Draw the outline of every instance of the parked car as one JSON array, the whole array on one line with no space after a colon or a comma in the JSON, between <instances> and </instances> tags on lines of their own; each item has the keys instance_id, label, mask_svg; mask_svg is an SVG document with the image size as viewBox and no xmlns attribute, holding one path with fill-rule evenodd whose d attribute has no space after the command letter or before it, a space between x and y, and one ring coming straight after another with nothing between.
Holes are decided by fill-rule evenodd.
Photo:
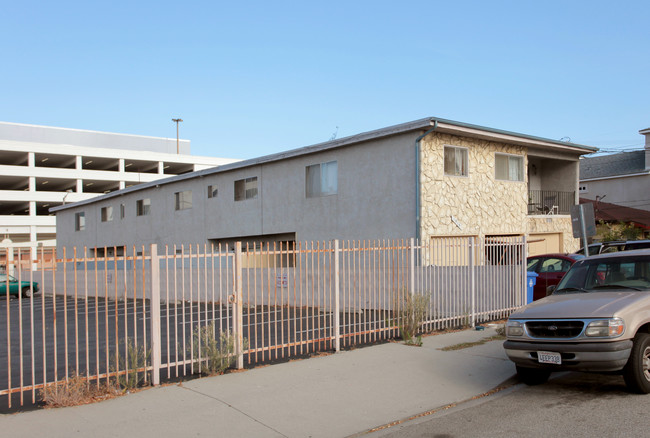
<instances>
[{"instance_id":1,"label":"parked car","mask_svg":"<svg viewBox=\"0 0 650 438\"><path fill-rule=\"evenodd\" d=\"M0 274L0 296L5 296L7 293L7 288L9 288L9 295L17 295L21 293L23 297L30 297L33 293L37 293L39 290L39 286L37 282L21 281L20 282L14 277L10 275L4 274Z\"/></svg>"},{"instance_id":2,"label":"parked car","mask_svg":"<svg viewBox=\"0 0 650 438\"><path fill-rule=\"evenodd\" d=\"M638 249L645 249L650 248L650 240L633 240L629 241L612 241L592 243L587 246L589 255L593 255L621 251L626 251ZM584 255L584 247L575 253Z\"/></svg>"},{"instance_id":3,"label":"parked car","mask_svg":"<svg viewBox=\"0 0 650 438\"><path fill-rule=\"evenodd\" d=\"M569 270L550 296L530 304L512 313L506 324L506 339L504 346L507 355L515 364L520 379L528 384L544 383L554 371L568 370L594 372L621 372L630 390L640 393L650 393L650 249L598 255L577 261Z\"/></svg>"},{"instance_id":4,"label":"parked car","mask_svg":"<svg viewBox=\"0 0 650 438\"><path fill-rule=\"evenodd\" d=\"M527 271L531 271L538 274L533 291L533 300L537 300L546 297L547 288L558 284L568 270L576 261L584 258L584 256L576 254L545 254L527 257Z\"/></svg>"}]
</instances>

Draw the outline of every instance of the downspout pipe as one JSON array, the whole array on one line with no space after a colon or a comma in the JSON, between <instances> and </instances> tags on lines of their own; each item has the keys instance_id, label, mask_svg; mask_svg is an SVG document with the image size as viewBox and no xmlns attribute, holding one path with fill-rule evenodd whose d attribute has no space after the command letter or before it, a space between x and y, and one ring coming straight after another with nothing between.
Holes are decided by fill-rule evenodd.
<instances>
[{"instance_id":1,"label":"downspout pipe","mask_svg":"<svg viewBox=\"0 0 650 438\"><path fill-rule=\"evenodd\" d=\"M420 145L421 140L428 135L436 130L438 126L438 121L434 120L433 127L428 130L417 138L415 142L415 183L416 193L415 197L416 221L416 227L415 234L416 242L420 242L421 234L420 230L421 228L421 192L420 169L421 168L420 161L420 154L421 150Z\"/></svg>"}]
</instances>

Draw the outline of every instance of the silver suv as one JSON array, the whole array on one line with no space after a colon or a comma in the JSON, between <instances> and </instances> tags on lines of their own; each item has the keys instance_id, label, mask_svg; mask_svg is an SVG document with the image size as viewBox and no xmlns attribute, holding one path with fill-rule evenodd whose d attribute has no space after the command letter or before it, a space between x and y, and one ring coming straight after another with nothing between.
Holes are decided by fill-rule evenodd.
<instances>
[{"instance_id":1,"label":"silver suv","mask_svg":"<svg viewBox=\"0 0 650 438\"><path fill-rule=\"evenodd\" d=\"M545 382L553 371L570 370L596 372L621 372L629 389L639 393L650 393L650 250L637 250L595 256L580 260L574 264L549 296L528 305L511 314L506 325L506 340L504 345L507 355L516 365L517 372L521 380L528 384L537 384Z\"/></svg>"}]
</instances>

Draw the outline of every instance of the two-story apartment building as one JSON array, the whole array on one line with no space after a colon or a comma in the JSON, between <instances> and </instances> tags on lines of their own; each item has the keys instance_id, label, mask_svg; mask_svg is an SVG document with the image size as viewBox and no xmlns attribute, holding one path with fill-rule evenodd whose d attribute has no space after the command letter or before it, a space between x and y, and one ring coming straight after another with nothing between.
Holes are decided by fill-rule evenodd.
<instances>
[{"instance_id":1,"label":"two-story apartment building","mask_svg":"<svg viewBox=\"0 0 650 438\"><path fill-rule=\"evenodd\" d=\"M478 236L527 235L531 241L530 252L573 251L580 246L572 234L569 210L577 201L579 156L596 151L590 147L436 118L426 118L315 145L141 184L86 200L53 208L57 216L58 249L87 247L89 254L111 254L114 246L119 253L148 245L203 244L235 241L309 241L339 239L417 238L426 241L444 236Z\"/></svg>"}]
</instances>

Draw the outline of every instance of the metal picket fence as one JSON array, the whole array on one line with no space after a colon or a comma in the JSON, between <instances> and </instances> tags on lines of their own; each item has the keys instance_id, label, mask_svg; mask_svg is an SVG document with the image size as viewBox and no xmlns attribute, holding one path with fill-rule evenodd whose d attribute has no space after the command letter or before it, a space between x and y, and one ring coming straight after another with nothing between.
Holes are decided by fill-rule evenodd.
<instances>
[{"instance_id":1,"label":"metal picket fence","mask_svg":"<svg viewBox=\"0 0 650 438\"><path fill-rule=\"evenodd\" d=\"M473 237L435 238L424 244L411 240L300 242L255 242L215 245L150 246L125 250L106 248L90 253L88 248L65 250L56 257L42 249L25 260L24 249L0 248L0 291L11 290L0 301L0 393L9 408L38 402L38 390L81 374L92 385L138 372L150 384L200 373L211 358L209 348L231 342L229 351L234 367L240 368L392 339L400 336L398 316L412 294L426 296L426 309L421 331L426 332L505 318L510 312L526 303L525 238L504 236L481 239ZM97 257L99 253L113 256Z\"/></svg>"}]
</instances>

